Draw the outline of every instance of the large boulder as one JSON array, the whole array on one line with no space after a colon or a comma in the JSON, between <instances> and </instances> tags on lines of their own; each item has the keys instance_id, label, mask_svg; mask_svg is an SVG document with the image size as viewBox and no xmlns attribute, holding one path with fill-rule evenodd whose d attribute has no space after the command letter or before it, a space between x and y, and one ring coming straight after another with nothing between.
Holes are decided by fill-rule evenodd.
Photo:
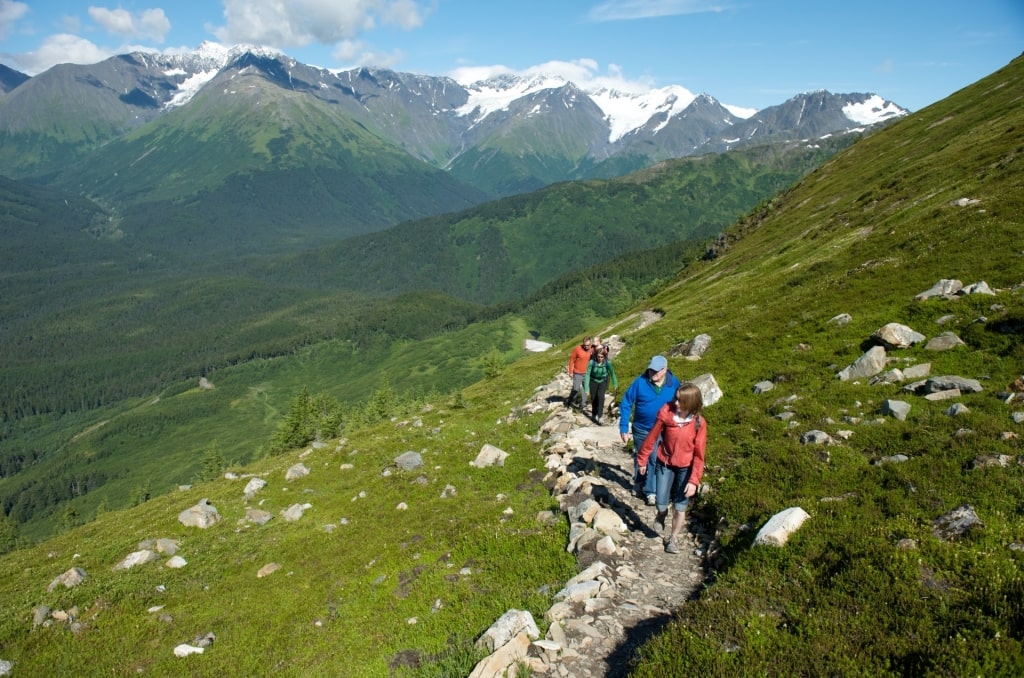
<instances>
[{"instance_id":1,"label":"large boulder","mask_svg":"<svg viewBox=\"0 0 1024 678\"><path fill-rule=\"evenodd\" d=\"M907 348L926 339L924 335L903 324L893 322L885 325L874 332L872 339L889 349Z\"/></svg>"},{"instance_id":2,"label":"large boulder","mask_svg":"<svg viewBox=\"0 0 1024 678\"><path fill-rule=\"evenodd\" d=\"M210 504L208 498L203 498L195 505L181 512L178 517L179 522L185 526L200 527L198 528L205 529L217 523L221 520L221 516L215 507Z\"/></svg>"},{"instance_id":3,"label":"large boulder","mask_svg":"<svg viewBox=\"0 0 1024 678\"><path fill-rule=\"evenodd\" d=\"M789 538L810 516L801 507L791 507L774 515L759 531L754 540L754 545L761 545L782 546L786 544Z\"/></svg>"},{"instance_id":4,"label":"large boulder","mask_svg":"<svg viewBox=\"0 0 1024 678\"><path fill-rule=\"evenodd\" d=\"M704 407L708 407L720 401L724 395L722 390L712 374L708 373L697 376L690 381L694 384L701 390Z\"/></svg>"},{"instance_id":5,"label":"large boulder","mask_svg":"<svg viewBox=\"0 0 1024 678\"><path fill-rule=\"evenodd\" d=\"M886 365L886 349L882 346L874 346L866 352L849 366L837 373L837 377L842 381L846 381L874 376L882 371Z\"/></svg>"},{"instance_id":6,"label":"large boulder","mask_svg":"<svg viewBox=\"0 0 1024 678\"><path fill-rule=\"evenodd\" d=\"M509 456L508 453L493 445L489 444L484 444L475 460L469 464L478 468L483 468L496 465L503 466L506 458Z\"/></svg>"}]
</instances>

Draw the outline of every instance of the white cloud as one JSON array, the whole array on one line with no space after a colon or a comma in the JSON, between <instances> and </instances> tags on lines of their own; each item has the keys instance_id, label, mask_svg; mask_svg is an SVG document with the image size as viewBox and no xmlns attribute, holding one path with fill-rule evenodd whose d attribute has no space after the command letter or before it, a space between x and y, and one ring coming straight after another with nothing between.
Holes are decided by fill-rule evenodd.
<instances>
[{"instance_id":1,"label":"white cloud","mask_svg":"<svg viewBox=\"0 0 1024 678\"><path fill-rule=\"evenodd\" d=\"M641 19L678 15L725 11L726 7L711 0L608 0L592 8L588 14L589 19L596 22Z\"/></svg>"},{"instance_id":2,"label":"white cloud","mask_svg":"<svg viewBox=\"0 0 1024 678\"><path fill-rule=\"evenodd\" d=\"M313 43L333 44L352 39L361 33L373 30L379 22L409 29L422 25L424 16L433 10L413 0L224 0L224 16L227 24L217 28L215 34L220 41L226 43L254 43L280 48L303 46Z\"/></svg>"},{"instance_id":3,"label":"white cloud","mask_svg":"<svg viewBox=\"0 0 1024 678\"><path fill-rule=\"evenodd\" d=\"M366 43L356 40L342 40L335 45L331 56L337 61L348 65L340 69L332 70L344 70L361 66L368 66L388 68L400 62L403 54L397 50L389 54L375 51Z\"/></svg>"},{"instance_id":4,"label":"white cloud","mask_svg":"<svg viewBox=\"0 0 1024 678\"><path fill-rule=\"evenodd\" d=\"M11 32L16 21L26 14L29 10L29 6L24 3L11 0L0 0L0 39L4 38Z\"/></svg>"},{"instance_id":5,"label":"white cloud","mask_svg":"<svg viewBox=\"0 0 1024 678\"><path fill-rule=\"evenodd\" d=\"M34 51L17 55L17 60L19 68L29 75L35 75L58 63L72 63L83 64L99 62L113 55L110 51L99 47L87 40L78 36L63 33L49 36L43 40L38 49Z\"/></svg>"},{"instance_id":6,"label":"white cloud","mask_svg":"<svg viewBox=\"0 0 1024 678\"><path fill-rule=\"evenodd\" d=\"M162 9L147 9L136 15L124 9L120 8L113 10L102 7L91 6L87 9L90 17L104 28L107 32L127 37L147 37L161 44L171 27L170 23Z\"/></svg>"},{"instance_id":7,"label":"white cloud","mask_svg":"<svg viewBox=\"0 0 1024 678\"><path fill-rule=\"evenodd\" d=\"M613 90L625 93L641 93L652 89L653 83L649 78L629 79L624 76L620 67L611 63L603 74L597 61L587 58L570 61L551 61L519 70L515 70L502 65L460 67L446 74L464 86L500 75L514 74L525 77L538 76L558 76L575 84L581 88L588 91L603 89Z\"/></svg>"}]
</instances>

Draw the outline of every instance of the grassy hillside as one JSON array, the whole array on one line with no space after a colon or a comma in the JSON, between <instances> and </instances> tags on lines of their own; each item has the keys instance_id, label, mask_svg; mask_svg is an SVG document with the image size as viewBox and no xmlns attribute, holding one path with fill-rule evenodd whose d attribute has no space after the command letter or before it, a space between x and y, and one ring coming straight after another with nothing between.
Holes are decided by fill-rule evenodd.
<instances>
[{"instance_id":1,"label":"grassy hillside","mask_svg":"<svg viewBox=\"0 0 1024 678\"><path fill-rule=\"evenodd\" d=\"M686 373L713 372L727 397L707 413L711 433L709 487L698 516L719 526L721 545L715 583L702 598L684 607L669 630L646 649L634 675L1019 675L1024 665L1024 587L1016 545L1024 542L1021 440L1024 430L1010 415L1024 410L1024 401L1009 406L1001 397L1024 372L1024 158L1018 132L1024 119L1020 96L1024 62L1020 58L1001 71L840 154L732 232L738 239L725 256L693 267L650 302L667 313L636 346L638 357L701 331L712 335L712 348L700 365L686 366ZM916 347L891 352L894 367L930 361L932 374L980 378L984 392L932 403L897 386L839 381L834 374L860 356L871 333L890 321L904 323L930 337L953 330L967 345L944 353ZM803 507L812 517L785 548L751 547L755 532L771 515L793 505ZM942 541L932 534L933 522L959 506L972 505L985 525L960 541ZM915 298L941 278L988 282L999 294L916 302ZM799 444L802 432L852 430L850 440L826 449ZM912 405L906 421L879 417L884 399L903 399ZM975 468L977 457L1003 454L1013 459L1006 468ZM797 426L773 418L789 395ZM768 378L776 383L773 392L755 396L752 384ZM970 413L954 417L946 413L952 402L962 402ZM853 317L844 328L828 322L842 312ZM878 464L897 453L910 457L905 463Z\"/></svg>"},{"instance_id":2,"label":"grassy hillside","mask_svg":"<svg viewBox=\"0 0 1024 678\"><path fill-rule=\"evenodd\" d=\"M1010 416L1024 407L999 397L1024 373L1024 290L1022 284L1024 193L1021 144L1023 59L846 150L732 228L716 259L695 262L639 308L658 308L665 318L641 331L623 321L612 324L627 342L616 366L625 375L639 372L650 356L705 331L713 341L701 362L672 361L681 377L714 373L726 396L706 412L709 435L707 486L692 515L718 531L714 582L641 652L631 675L1019 675L1024 667L1024 584L1020 572L1022 529L1021 427ZM323 448L288 452L237 472L268 474L269 486L257 499L272 514L294 503L311 503L302 521L243 526L242 481L217 480L100 518L43 544L0 557L0 648L20 672L176 675L250 674L388 676L404 650L428 660L419 675L465 675L473 662L469 643L510 606L530 610L537 621L574 566L565 552L566 525L541 525L534 516L552 503L538 479L540 417L494 424L563 366L568 343L555 352L526 357L452 398L427 398L430 407L393 406L378 425L353 428ZM889 385L839 381L835 373L864 353L871 333L889 321L907 324L930 337L953 330L967 343L944 353L914 347L891 352L898 366L931 362L931 374L978 378L985 390L958 398L970 411L956 417L945 414L952 401L932 402ZM172 571L153 564L118 573L110 569L143 539L180 538L187 567ZM802 506L812 517L784 548L752 546L753 535L770 516L789 506ZM938 517L969 503L985 525L959 541L940 540L931 530ZM913 298L944 277L987 282L998 294L924 301ZM226 519L208 531L187 530L176 523L178 513L207 496ZM513 453L504 467L481 472L466 465L486 441ZM73 623L31 628L32 609L39 605L75 612ZM419 473L381 473L395 455L421 450L427 463ZM212 631L218 640L203 656L178 659L170 650ZM76 564L90 572L84 585L45 591L53 578ZM906 422L882 416L881 402L894 397L912 403ZM799 437L810 429L822 429L844 442L828 447L802 445ZM307 480L285 484L284 471L301 459L313 470ZM974 467L978 455L1012 457L1007 467ZM791 395L796 426L773 417ZM255 572L272 561L283 569L259 579ZM775 390L758 396L752 387L771 379ZM844 327L828 321L842 312L853 318ZM898 453L909 457L902 463L877 463ZM458 489L455 497L440 498L446 483Z\"/></svg>"}]
</instances>

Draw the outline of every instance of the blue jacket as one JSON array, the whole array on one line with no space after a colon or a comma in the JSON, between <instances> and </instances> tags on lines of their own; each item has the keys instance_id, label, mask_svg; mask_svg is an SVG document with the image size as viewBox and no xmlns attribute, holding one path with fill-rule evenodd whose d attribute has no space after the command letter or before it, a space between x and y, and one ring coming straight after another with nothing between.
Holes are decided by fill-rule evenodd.
<instances>
[{"instance_id":1,"label":"blue jacket","mask_svg":"<svg viewBox=\"0 0 1024 678\"><path fill-rule=\"evenodd\" d=\"M665 381L659 390L648 378L646 372L635 379L623 395L620 405L620 432L626 434L629 430L629 425L631 418L634 427L649 431L653 427L660 409L671 400L680 385L678 378L669 370L666 374Z\"/></svg>"}]
</instances>

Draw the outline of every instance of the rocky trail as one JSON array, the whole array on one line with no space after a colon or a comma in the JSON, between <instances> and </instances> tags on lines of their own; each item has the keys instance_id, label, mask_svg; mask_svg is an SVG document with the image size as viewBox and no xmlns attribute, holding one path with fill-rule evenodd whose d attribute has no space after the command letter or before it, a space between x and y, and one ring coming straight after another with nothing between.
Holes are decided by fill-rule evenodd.
<instances>
[{"instance_id":1,"label":"rocky trail","mask_svg":"<svg viewBox=\"0 0 1024 678\"><path fill-rule=\"evenodd\" d=\"M632 451L620 440L617 413L598 427L588 414L564 407L564 399L571 385L566 373L538 389L519 412L550 412L537 436L543 444L548 481L571 525L568 549L576 554L581 573L569 581L545 616L551 624L545 638L528 642L523 638L517 651L512 640L480 665L472 676L501 676L516 661L526 661L534 675L580 678L626 676L639 648L671 621L679 605L698 593L708 574L703 565L714 538L690 515L676 555L665 552L663 537L668 532L654 523L656 510L632 492Z\"/></svg>"}]
</instances>

